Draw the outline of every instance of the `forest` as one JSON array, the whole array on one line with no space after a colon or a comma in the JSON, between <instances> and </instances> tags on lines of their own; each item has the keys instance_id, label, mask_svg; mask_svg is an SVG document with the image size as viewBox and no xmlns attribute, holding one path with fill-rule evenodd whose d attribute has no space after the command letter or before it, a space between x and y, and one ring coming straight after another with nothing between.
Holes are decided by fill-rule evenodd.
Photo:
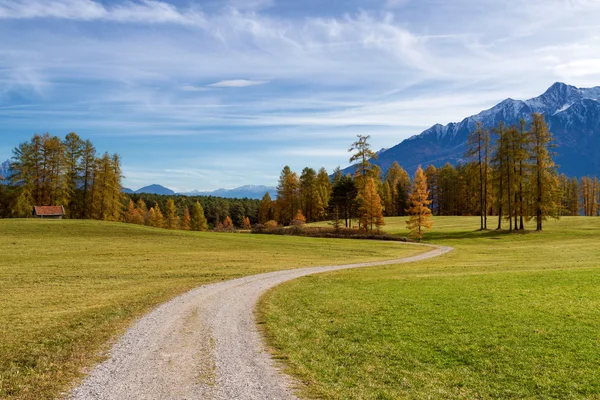
<instances>
[{"instance_id":1,"label":"forest","mask_svg":"<svg viewBox=\"0 0 600 400\"><path fill-rule=\"evenodd\" d=\"M397 161L385 173L370 161L378 159L369 142L370 136L360 134L349 150L356 173L344 175L338 166L331 175L324 169L304 168L299 174L286 165L281 171L275 200L267 192L262 200L209 197L167 196L148 194L122 194L121 160L118 155L105 153L99 156L93 144L71 132L63 139L48 134L38 135L14 148L11 166L12 175L0 185L0 217L30 217L34 205L64 205L67 218L119 221L172 229L221 230L249 229L256 224L285 225L331 220L333 226L378 231L387 216L406 216L415 205L410 196L418 190L429 195L423 199L433 215L481 216L481 229L488 229L488 217L494 217L494 227L498 229L508 226L509 230L523 229L525 221L535 220L538 231L544 219L570 215L600 216L600 183L597 177L568 177L559 173L553 159L557 150L543 115L534 114L529 125L524 120L517 126L506 126L502 123L490 130L478 124L469 137L465 162L455 166L448 163L438 168L432 165L424 169L425 182L416 187L415 181Z\"/></svg>"}]
</instances>

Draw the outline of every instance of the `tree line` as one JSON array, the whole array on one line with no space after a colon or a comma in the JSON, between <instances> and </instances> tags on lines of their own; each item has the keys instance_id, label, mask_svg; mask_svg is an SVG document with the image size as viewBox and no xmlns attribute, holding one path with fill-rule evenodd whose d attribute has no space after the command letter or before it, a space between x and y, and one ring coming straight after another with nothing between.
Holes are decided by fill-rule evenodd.
<instances>
[{"instance_id":1,"label":"tree line","mask_svg":"<svg viewBox=\"0 0 600 400\"><path fill-rule=\"evenodd\" d=\"M554 159L555 141L542 114L533 114L529 124L522 119L518 125L508 126L501 122L490 130L478 123L468 137L466 161L455 166L449 163L437 168L431 164L423 171L426 183L416 182L397 161L385 173L370 161L378 158L368 144L369 136L358 135L358 139L348 150L354 154L349 158L355 169L354 174L343 174L338 166L329 179L325 169L321 168L318 173L313 168L305 167L299 175L287 166L283 168L279 179L277 199L273 200L267 193L260 203L258 221L263 224L271 220L283 225L293 224L299 210L308 222L330 219L335 226L355 227L378 230L384 216L405 216L414 212L415 202L411 197L418 189L429 194L425 200L434 215L481 216L480 229L488 229L488 217L496 217L496 229L521 230L528 221L535 220L537 230L542 230L543 220L568 215L600 216L600 184L596 177L570 178L558 174ZM375 210L381 207L381 217Z\"/></svg>"},{"instance_id":2,"label":"tree line","mask_svg":"<svg viewBox=\"0 0 600 400\"><path fill-rule=\"evenodd\" d=\"M9 188L3 188L2 215L17 217L31 217L33 206L64 205L66 218L88 218L111 221L120 220L122 207L121 162L118 155L106 153L98 155L91 141L81 139L76 133L68 133L64 139L46 133L42 135L37 134L29 141L22 143L13 150L13 159L11 165L12 173L8 180Z\"/></svg>"},{"instance_id":3,"label":"tree line","mask_svg":"<svg viewBox=\"0 0 600 400\"><path fill-rule=\"evenodd\" d=\"M4 182L0 181L0 217L31 217L34 206L60 205L65 208L65 218L129 222L172 229L206 230L212 228L219 230L232 230L236 227L249 229L250 225L257 223L259 201L250 199L227 199L213 196L203 197L177 196L173 197L149 194L123 194L121 182L123 178L120 157L116 154L105 153L99 156L91 141L82 139L75 133L68 133L64 139L46 134L35 134L31 140L20 144L13 151L11 166L11 176Z\"/></svg>"}]
</instances>

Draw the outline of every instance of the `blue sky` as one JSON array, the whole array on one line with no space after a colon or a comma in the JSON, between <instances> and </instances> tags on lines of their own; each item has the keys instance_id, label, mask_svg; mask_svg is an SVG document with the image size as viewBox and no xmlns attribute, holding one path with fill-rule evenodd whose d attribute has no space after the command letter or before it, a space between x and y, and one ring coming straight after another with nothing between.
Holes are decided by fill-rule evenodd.
<instances>
[{"instance_id":1,"label":"blue sky","mask_svg":"<svg viewBox=\"0 0 600 400\"><path fill-rule=\"evenodd\" d=\"M600 1L594 0L414 0L254 0L204 1L182 0L0 0L0 159L7 159L16 145L40 131L63 136L72 130L94 142L100 151L121 153L128 188L158 183L179 191L230 188L246 184L275 184L282 167L287 164L299 172L304 166L333 168L348 165L347 148L357 134L370 134L373 148L390 147L438 122L443 124L471 115L508 97L526 99L540 94L556 80L583 87L600 86Z\"/></svg>"}]
</instances>

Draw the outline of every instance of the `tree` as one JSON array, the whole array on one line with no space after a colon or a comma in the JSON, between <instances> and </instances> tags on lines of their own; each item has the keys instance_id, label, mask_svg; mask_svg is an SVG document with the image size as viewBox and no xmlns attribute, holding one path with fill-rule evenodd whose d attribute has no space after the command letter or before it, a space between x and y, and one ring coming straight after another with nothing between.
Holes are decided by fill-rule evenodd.
<instances>
[{"instance_id":1,"label":"tree","mask_svg":"<svg viewBox=\"0 0 600 400\"><path fill-rule=\"evenodd\" d=\"M302 225L306 223L306 219L302 212L302 210L298 210L295 216L293 222L292 220L292 225Z\"/></svg>"},{"instance_id":2,"label":"tree","mask_svg":"<svg viewBox=\"0 0 600 400\"><path fill-rule=\"evenodd\" d=\"M303 170L300 177L300 189L301 209L304 215L307 217L308 221L314 221L316 215L319 211L319 200L316 183L317 175L314 169L306 167Z\"/></svg>"},{"instance_id":3,"label":"tree","mask_svg":"<svg viewBox=\"0 0 600 400\"><path fill-rule=\"evenodd\" d=\"M252 227L250 221L250 219L246 216L245 218L244 216L242 227L245 230L250 230Z\"/></svg>"},{"instance_id":4,"label":"tree","mask_svg":"<svg viewBox=\"0 0 600 400\"><path fill-rule=\"evenodd\" d=\"M299 189L300 183L297 174L290 169L289 166L285 166L282 170L277 188L278 195L277 198L277 206L279 210L279 222L284 225L289 224L292 220L296 211L300 208Z\"/></svg>"},{"instance_id":5,"label":"tree","mask_svg":"<svg viewBox=\"0 0 600 400\"><path fill-rule=\"evenodd\" d=\"M165 227L168 229L177 229L179 222L179 216L178 218L176 207L173 199L169 198L167 201L165 211Z\"/></svg>"},{"instance_id":6,"label":"tree","mask_svg":"<svg viewBox=\"0 0 600 400\"><path fill-rule=\"evenodd\" d=\"M372 232L375 231L379 232L382 225L384 225L383 208L381 204L381 200L376 187L375 181L372 177L368 177L363 188L359 192L357 200L359 207L360 227L366 231Z\"/></svg>"},{"instance_id":7,"label":"tree","mask_svg":"<svg viewBox=\"0 0 600 400\"><path fill-rule=\"evenodd\" d=\"M440 210L438 179L438 171L434 165L429 165L425 171L425 174L427 178L427 186L430 191L431 207L432 213L436 210L436 215L441 215L441 208ZM410 199L407 208L407 210L410 205Z\"/></svg>"},{"instance_id":8,"label":"tree","mask_svg":"<svg viewBox=\"0 0 600 400\"><path fill-rule=\"evenodd\" d=\"M130 199L128 203L127 210L125 218L125 222L130 223L135 223L136 220L139 215L135 207L134 201Z\"/></svg>"},{"instance_id":9,"label":"tree","mask_svg":"<svg viewBox=\"0 0 600 400\"><path fill-rule=\"evenodd\" d=\"M82 201L82 209L80 215L81 218L90 218L92 213L91 206L91 188L93 187L94 175L94 171L96 163L96 150L91 141L87 140L84 143L81 158L82 182L82 191L81 195Z\"/></svg>"},{"instance_id":10,"label":"tree","mask_svg":"<svg viewBox=\"0 0 600 400\"><path fill-rule=\"evenodd\" d=\"M354 152L354 154L350 157L349 162L355 166L356 170L357 185L360 187L366 182L366 177L371 175L372 165L370 161L372 159L377 160L377 154L371 150L368 140L370 139L370 135L357 135L358 140L352 144L348 151L349 152Z\"/></svg>"},{"instance_id":11,"label":"tree","mask_svg":"<svg viewBox=\"0 0 600 400\"><path fill-rule=\"evenodd\" d=\"M332 189L332 185L329 177L325 168L321 168L317 174L316 185L317 199L318 197L317 205L315 211L315 218L321 220L325 218L325 214L330 202L331 195Z\"/></svg>"},{"instance_id":12,"label":"tree","mask_svg":"<svg viewBox=\"0 0 600 400\"><path fill-rule=\"evenodd\" d=\"M406 210L410 218L407 222L407 226L410 235L416 237L420 242L423 236L423 230L432 228L433 223L431 220L432 213L429 207L428 207L431 203L427 186L427 179L421 167L419 166L415 174L413 185L409 198L411 206Z\"/></svg>"},{"instance_id":13,"label":"tree","mask_svg":"<svg viewBox=\"0 0 600 400\"><path fill-rule=\"evenodd\" d=\"M356 199L358 191L354 181L350 176L346 175L334 181L332 193L332 197L330 201L330 209L336 212L339 217L344 219L346 228L352 227L352 218L354 217L356 208Z\"/></svg>"},{"instance_id":14,"label":"tree","mask_svg":"<svg viewBox=\"0 0 600 400\"><path fill-rule=\"evenodd\" d=\"M228 216L227 215L223 222L223 230L228 231L233 231L234 229L234 225L232 219Z\"/></svg>"},{"instance_id":15,"label":"tree","mask_svg":"<svg viewBox=\"0 0 600 400\"><path fill-rule=\"evenodd\" d=\"M65 137L64 144L64 149L65 155L64 159L66 172L66 187L68 200L68 204L66 204L66 213L71 218L79 217L82 213L81 204L77 195L78 188L81 181L82 169L81 158L83 154L84 146L84 142L76 133L72 132Z\"/></svg>"},{"instance_id":16,"label":"tree","mask_svg":"<svg viewBox=\"0 0 600 400\"><path fill-rule=\"evenodd\" d=\"M191 228L191 219L190 212L188 207L186 207L184 211L184 214L182 220L181 218L180 229L183 230L188 230L188 232Z\"/></svg>"},{"instance_id":17,"label":"tree","mask_svg":"<svg viewBox=\"0 0 600 400\"><path fill-rule=\"evenodd\" d=\"M19 218L28 218L32 216L33 206L34 208L33 198L29 188L25 185L20 192L15 201L15 203L12 207L12 216Z\"/></svg>"},{"instance_id":18,"label":"tree","mask_svg":"<svg viewBox=\"0 0 600 400\"><path fill-rule=\"evenodd\" d=\"M536 230L541 232L543 221L550 217L559 218L560 210L558 198L558 182L556 168L552 155L551 149L553 146L553 138L543 115L534 112L530 128L531 146L530 160L531 158L531 184L530 186L532 197L531 205L532 211L531 215L535 217L536 221Z\"/></svg>"},{"instance_id":19,"label":"tree","mask_svg":"<svg viewBox=\"0 0 600 400\"><path fill-rule=\"evenodd\" d=\"M191 225L191 230L196 231L208 231L208 226L207 221L201 204L197 200L193 206L190 227Z\"/></svg>"},{"instance_id":20,"label":"tree","mask_svg":"<svg viewBox=\"0 0 600 400\"><path fill-rule=\"evenodd\" d=\"M408 173L395 161L390 168L386 171L385 181L388 185L390 194L389 204L385 204L385 208L386 214L391 216L404 215L405 210L408 206L408 193L410 190L410 178ZM385 183L384 185L384 191L385 189Z\"/></svg>"},{"instance_id":21,"label":"tree","mask_svg":"<svg viewBox=\"0 0 600 400\"><path fill-rule=\"evenodd\" d=\"M273 203L270 196L267 191L263 197L259 205L258 216L258 221L261 225L268 221L273 219L274 217L273 207Z\"/></svg>"},{"instance_id":22,"label":"tree","mask_svg":"<svg viewBox=\"0 0 600 400\"><path fill-rule=\"evenodd\" d=\"M476 125L475 130L469 134L467 156L476 162L479 175L479 200L480 228L482 230L487 229L487 210L488 188L488 179L489 157L491 153L490 142L490 134L489 130L483 128L481 122L477 122Z\"/></svg>"},{"instance_id":23,"label":"tree","mask_svg":"<svg viewBox=\"0 0 600 400\"><path fill-rule=\"evenodd\" d=\"M110 156L107 152L101 158L97 160L95 168L92 187L91 204L92 208L91 213L94 219L110 221L117 221L121 219L122 207L122 194L120 160L117 155Z\"/></svg>"},{"instance_id":24,"label":"tree","mask_svg":"<svg viewBox=\"0 0 600 400\"><path fill-rule=\"evenodd\" d=\"M149 221L148 209L147 208L146 204L142 198L139 198L137 202L136 203L136 209L138 216L135 220L137 224L144 225L149 225L148 221Z\"/></svg>"},{"instance_id":25,"label":"tree","mask_svg":"<svg viewBox=\"0 0 600 400\"><path fill-rule=\"evenodd\" d=\"M151 226L158 228L164 228L165 226L165 221L164 216L162 212L158 203L155 203L155 205L150 211L150 215L149 217Z\"/></svg>"},{"instance_id":26,"label":"tree","mask_svg":"<svg viewBox=\"0 0 600 400\"><path fill-rule=\"evenodd\" d=\"M508 137L507 130L503 122L501 120L493 130L493 132L497 135L496 148L491 160L492 164L496 190L496 204L498 216L498 231L502 228L503 209L505 208L506 188L507 184L506 181L507 161L506 163L507 154L506 156Z\"/></svg>"}]
</instances>

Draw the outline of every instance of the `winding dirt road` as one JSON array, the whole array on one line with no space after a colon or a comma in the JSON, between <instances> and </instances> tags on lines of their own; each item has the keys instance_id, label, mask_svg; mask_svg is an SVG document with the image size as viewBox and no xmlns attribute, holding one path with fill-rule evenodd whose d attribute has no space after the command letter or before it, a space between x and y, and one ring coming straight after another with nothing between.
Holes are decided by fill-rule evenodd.
<instances>
[{"instance_id":1,"label":"winding dirt road","mask_svg":"<svg viewBox=\"0 0 600 400\"><path fill-rule=\"evenodd\" d=\"M429 246L434 249L416 256L392 260L335 266L312 267L266 273L199 287L160 306L136 322L113 347L107 360L93 369L81 385L66 397L73 400L88 399L223 399L271 399L276 400L295 399L292 379L281 373L265 347L255 322L253 310L260 296L267 290L284 282L307 275L344 269L414 262L436 257L451 251L450 247Z\"/></svg>"}]
</instances>

